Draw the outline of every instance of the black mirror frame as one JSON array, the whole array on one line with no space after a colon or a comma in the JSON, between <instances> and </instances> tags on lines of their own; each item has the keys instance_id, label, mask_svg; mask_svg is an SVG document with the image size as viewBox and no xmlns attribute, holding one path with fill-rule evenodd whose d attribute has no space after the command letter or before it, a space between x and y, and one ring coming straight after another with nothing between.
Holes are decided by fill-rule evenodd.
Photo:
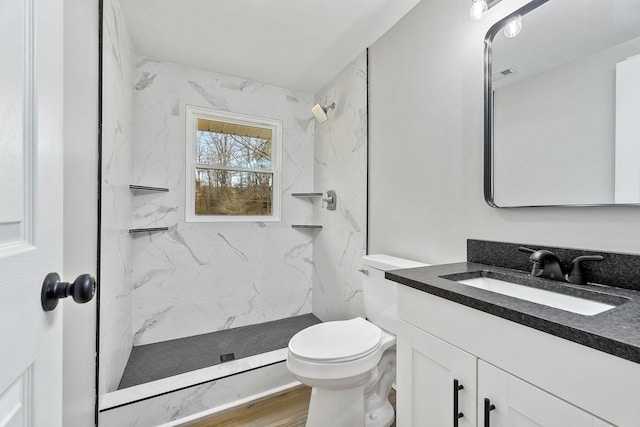
<instances>
[{"instance_id":1,"label":"black mirror frame","mask_svg":"<svg viewBox=\"0 0 640 427\"><path fill-rule=\"evenodd\" d=\"M493 147L492 140L493 136L492 132L493 112L493 92L491 79L492 73L492 42L495 37L504 27L508 21L517 16L523 16L551 0L533 0L524 6L497 22L489 29L485 36L484 43L484 198L486 203L493 208L521 208L544 207L625 207L633 206L638 207L640 203L629 203L577 204L532 205L522 206L500 206L495 203L493 188Z\"/></svg>"},{"instance_id":2,"label":"black mirror frame","mask_svg":"<svg viewBox=\"0 0 640 427\"><path fill-rule=\"evenodd\" d=\"M493 135L492 131L493 115L493 92L491 79L492 73L492 42L496 35L502 30L509 20L517 16L524 16L550 0L532 0L532 1L494 24L488 31L485 36L484 43L484 199L488 205L495 208L544 207L542 206L499 206L495 203L493 191L493 146L492 142ZM602 205L543 205L546 206L604 206Z\"/></svg>"}]
</instances>

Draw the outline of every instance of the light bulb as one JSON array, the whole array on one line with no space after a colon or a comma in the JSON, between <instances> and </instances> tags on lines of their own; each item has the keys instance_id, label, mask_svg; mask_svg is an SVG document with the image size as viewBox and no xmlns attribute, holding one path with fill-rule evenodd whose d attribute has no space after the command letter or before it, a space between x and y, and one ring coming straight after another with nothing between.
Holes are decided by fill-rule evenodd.
<instances>
[{"instance_id":1,"label":"light bulb","mask_svg":"<svg viewBox=\"0 0 640 427\"><path fill-rule=\"evenodd\" d=\"M470 11L470 16L472 20L480 20L486 15L488 8L487 2L484 0L472 0L472 5Z\"/></svg>"},{"instance_id":2,"label":"light bulb","mask_svg":"<svg viewBox=\"0 0 640 427\"><path fill-rule=\"evenodd\" d=\"M505 37L509 38L513 38L517 36L521 32L522 28L522 16L517 16L509 20L509 22L505 25L504 29L504 33Z\"/></svg>"}]
</instances>

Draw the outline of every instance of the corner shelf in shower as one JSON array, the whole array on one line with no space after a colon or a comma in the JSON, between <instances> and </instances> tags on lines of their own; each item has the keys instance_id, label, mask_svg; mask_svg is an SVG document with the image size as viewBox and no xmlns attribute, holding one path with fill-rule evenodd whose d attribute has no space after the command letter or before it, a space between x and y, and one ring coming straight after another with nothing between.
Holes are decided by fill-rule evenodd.
<instances>
[{"instance_id":1,"label":"corner shelf in shower","mask_svg":"<svg viewBox=\"0 0 640 427\"><path fill-rule=\"evenodd\" d=\"M169 227L152 227L148 228L141 228L129 229L129 234L143 233L147 232L151 233L152 232L169 231Z\"/></svg>"},{"instance_id":2,"label":"corner shelf in shower","mask_svg":"<svg viewBox=\"0 0 640 427\"><path fill-rule=\"evenodd\" d=\"M160 187L145 186L137 185L129 185L129 189L133 191L140 191L161 192L168 192L169 190L168 188Z\"/></svg>"},{"instance_id":3,"label":"corner shelf in shower","mask_svg":"<svg viewBox=\"0 0 640 427\"><path fill-rule=\"evenodd\" d=\"M159 187L136 185L129 185L129 189L132 191L157 192L169 192L169 189L164 187ZM147 227L145 228L137 228L129 229L129 234L146 233L151 233L155 232L168 231L170 227Z\"/></svg>"},{"instance_id":4,"label":"corner shelf in shower","mask_svg":"<svg viewBox=\"0 0 640 427\"><path fill-rule=\"evenodd\" d=\"M299 193L291 193L291 196L296 197L320 198L324 196L324 194L320 192L303 192ZM301 224L296 224L291 227L295 229L313 229L318 230L323 228L323 225Z\"/></svg>"}]
</instances>

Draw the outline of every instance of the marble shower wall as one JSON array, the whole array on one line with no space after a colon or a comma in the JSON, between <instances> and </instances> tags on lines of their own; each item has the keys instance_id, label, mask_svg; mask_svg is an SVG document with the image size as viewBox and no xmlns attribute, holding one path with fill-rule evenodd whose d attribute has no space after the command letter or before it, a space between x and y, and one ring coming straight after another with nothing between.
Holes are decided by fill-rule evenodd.
<instances>
[{"instance_id":1,"label":"marble shower wall","mask_svg":"<svg viewBox=\"0 0 640 427\"><path fill-rule=\"evenodd\" d=\"M312 222L312 201L290 197L291 192L307 192L313 190L314 124L310 110L314 100L312 95L144 57L137 56L134 74L134 183L142 185L169 187L168 192L135 195L133 225L137 227L170 226L170 231L137 235L133 240L134 321L134 345L145 344L268 321L311 312L312 258L312 243L316 233L292 229L291 224ZM257 223L185 223L185 105L189 105L283 120L282 221Z\"/></svg>"},{"instance_id":2,"label":"marble shower wall","mask_svg":"<svg viewBox=\"0 0 640 427\"><path fill-rule=\"evenodd\" d=\"M329 211L322 207L320 200L314 202L314 221L324 227L319 233L313 244L314 267L313 282L313 313L324 321L350 318L364 315L362 287L361 258L366 252L367 162L367 78L366 53L363 52L342 71L322 90L315 95L316 102L323 104L337 103L335 111L329 111L329 120L322 124L316 124L315 141L314 191L337 190L337 210Z\"/></svg>"},{"instance_id":3,"label":"marble shower wall","mask_svg":"<svg viewBox=\"0 0 640 427\"><path fill-rule=\"evenodd\" d=\"M103 90L102 159L102 207L100 289L100 353L99 394L116 390L132 347L133 289L132 274L132 240L128 232L132 216L132 194L127 186L133 182L133 160L132 156L133 130L133 50L118 0L104 0Z\"/></svg>"}]
</instances>

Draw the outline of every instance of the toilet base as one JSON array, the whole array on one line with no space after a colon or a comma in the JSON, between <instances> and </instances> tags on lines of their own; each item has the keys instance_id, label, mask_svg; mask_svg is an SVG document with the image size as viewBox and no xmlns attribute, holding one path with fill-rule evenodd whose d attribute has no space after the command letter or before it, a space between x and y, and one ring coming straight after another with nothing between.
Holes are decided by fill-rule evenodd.
<instances>
[{"instance_id":1,"label":"toilet base","mask_svg":"<svg viewBox=\"0 0 640 427\"><path fill-rule=\"evenodd\" d=\"M312 390L306 427L388 427L392 425L395 419L395 412L388 399L389 392L395 377L395 348L385 352L385 353L376 367L371 371L357 377L345 380L340 387L333 381L325 384L321 381L301 381L313 386ZM346 383L350 383L350 386L344 387Z\"/></svg>"},{"instance_id":2,"label":"toilet base","mask_svg":"<svg viewBox=\"0 0 640 427\"><path fill-rule=\"evenodd\" d=\"M390 402L386 401L383 406L380 407L373 411L366 414L365 423L365 427L390 427L393 423L395 419L395 412Z\"/></svg>"},{"instance_id":3,"label":"toilet base","mask_svg":"<svg viewBox=\"0 0 640 427\"><path fill-rule=\"evenodd\" d=\"M395 365L396 361L396 353L394 348L386 351L378 365L372 372L372 376L370 382L365 388L365 427L390 427L395 419L395 412L388 398L390 390L395 379L396 373Z\"/></svg>"},{"instance_id":4,"label":"toilet base","mask_svg":"<svg viewBox=\"0 0 640 427\"><path fill-rule=\"evenodd\" d=\"M364 402L364 384L356 387L341 390L316 388L312 389L309 411L306 427L365 427Z\"/></svg>"},{"instance_id":5,"label":"toilet base","mask_svg":"<svg viewBox=\"0 0 640 427\"><path fill-rule=\"evenodd\" d=\"M395 413L391 403L387 400L373 410L365 414L365 408L364 395L364 386L340 390L333 390L317 388L312 389L310 404L306 427L388 427L392 425L395 419Z\"/></svg>"}]
</instances>

